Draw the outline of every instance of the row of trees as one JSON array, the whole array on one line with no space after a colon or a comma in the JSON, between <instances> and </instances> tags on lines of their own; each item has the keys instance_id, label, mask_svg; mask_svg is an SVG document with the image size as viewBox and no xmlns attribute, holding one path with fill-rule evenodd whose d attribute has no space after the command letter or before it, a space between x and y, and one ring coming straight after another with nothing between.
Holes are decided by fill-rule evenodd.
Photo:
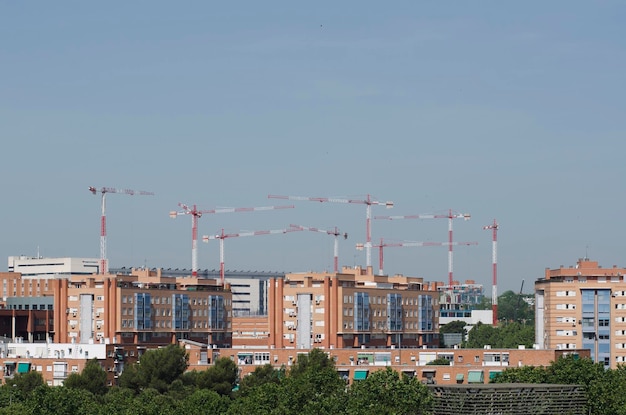
<instances>
[{"instance_id":1,"label":"row of trees","mask_svg":"<svg viewBox=\"0 0 626 415\"><path fill-rule=\"evenodd\" d=\"M300 355L294 365L277 369L270 365L260 366L252 373L239 381L237 365L229 358L218 359L213 367L202 371L186 371L188 359L184 349L174 346L146 352L142 357L141 363L127 368L120 378L120 385L112 388L106 387L106 374L95 359L90 361L81 374L70 374L63 386L53 387L47 386L39 373L34 371L15 375L11 382L0 387L0 414L111 415L215 414L320 415L328 414L351 415L364 414L427 415L432 413L433 396L428 388L415 378L410 378L388 367L371 373L366 379L349 385L338 375L334 363L323 350L315 349L304 355ZM626 395L619 392L626 387L626 367L621 366L613 370L607 369L600 363L594 363L589 359L570 355L559 359L547 367L516 367L506 369L492 381L499 383L532 383L575 384L584 386L587 394L587 412L594 415L626 415Z\"/></svg>"},{"instance_id":2,"label":"row of trees","mask_svg":"<svg viewBox=\"0 0 626 415\"><path fill-rule=\"evenodd\" d=\"M188 359L184 349L175 346L149 351L142 355L141 362L125 369L119 380L119 386L111 388L106 387L106 374L96 360L89 361L82 373L70 375L61 387L47 387L38 371L15 375L11 382L0 387L0 414L44 414L67 415L86 414L93 415L140 414L144 415L187 414L191 415L211 413L232 415L245 413L254 414L354 415L359 414L429 414L433 398L427 388L414 378L410 378L389 368L374 372L365 380L349 385L341 378L325 352L315 349L308 354L299 356L294 365L289 368L276 369L269 365L259 367L252 373L239 381L237 365L229 358L218 359L212 367L202 371L187 371Z\"/></svg>"}]
</instances>

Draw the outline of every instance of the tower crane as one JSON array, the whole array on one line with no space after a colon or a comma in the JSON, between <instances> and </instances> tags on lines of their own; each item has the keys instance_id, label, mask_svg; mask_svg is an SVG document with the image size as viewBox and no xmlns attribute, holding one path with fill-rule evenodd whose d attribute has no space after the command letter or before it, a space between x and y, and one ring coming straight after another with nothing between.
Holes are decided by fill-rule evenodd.
<instances>
[{"instance_id":1,"label":"tower crane","mask_svg":"<svg viewBox=\"0 0 626 415\"><path fill-rule=\"evenodd\" d=\"M296 207L292 205L284 206L249 207L239 208L222 208L207 210L199 210L195 204L191 206L191 207L182 203L178 203L178 206L183 209L180 211L171 211L169 215L171 218L175 218L180 215L191 215L192 219L192 276L196 277L198 268L197 261L197 251L198 229L198 219L204 214L211 214L237 212L246 212L270 210L292 208Z\"/></svg>"},{"instance_id":2,"label":"tower crane","mask_svg":"<svg viewBox=\"0 0 626 415\"><path fill-rule=\"evenodd\" d=\"M383 249L386 247L415 247L438 246L448 246L451 244L459 246L464 245L468 246L471 245L477 245L477 242L432 242L428 241L424 242L411 241L397 242L384 242L383 238L381 238L380 243L373 246L379 248L379 275L384 275L384 264ZM357 249L363 249L363 244L357 244Z\"/></svg>"},{"instance_id":3,"label":"tower crane","mask_svg":"<svg viewBox=\"0 0 626 415\"><path fill-rule=\"evenodd\" d=\"M499 226L495 218L492 224L483 227L484 230L492 230L492 271L493 275L492 292L492 312L493 316L492 321L493 326L497 326L497 310L498 306L497 287L497 233Z\"/></svg>"},{"instance_id":4,"label":"tower crane","mask_svg":"<svg viewBox=\"0 0 626 415\"><path fill-rule=\"evenodd\" d=\"M347 239L348 235L347 233L343 233L343 234L339 231L337 227L331 230L323 230L318 228L312 227L306 227L298 225L291 224L290 227L309 231L325 233L329 235L333 235L335 237L334 240L334 273L338 273L338 236L343 236L344 240Z\"/></svg>"},{"instance_id":5,"label":"tower crane","mask_svg":"<svg viewBox=\"0 0 626 415\"><path fill-rule=\"evenodd\" d=\"M225 278L224 255L224 240L228 238L236 237L255 236L259 235L280 234L284 234L290 232L295 232L303 230L303 229L291 227L285 229L267 230L255 231L238 233L234 233L228 234L224 233L224 229L221 230L221 233L213 235L204 235L202 238L203 242L207 243L211 240L218 239L220 244L220 282L223 287Z\"/></svg>"},{"instance_id":6,"label":"tower crane","mask_svg":"<svg viewBox=\"0 0 626 415\"><path fill-rule=\"evenodd\" d=\"M367 194L364 199L353 199L331 198L319 197L291 196L268 195L268 198L284 199L289 200L299 200L303 201L326 202L357 204L366 204L366 241L365 245L366 251L366 265L369 269L371 265L371 249L372 245L371 240L371 205L381 205L387 208L393 208L393 201L382 202L375 200L368 194Z\"/></svg>"},{"instance_id":7,"label":"tower crane","mask_svg":"<svg viewBox=\"0 0 626 415\"><path fill-rule=\"evenodd\" d=\"M448 234L449 238L448 261L448 267L449 285L452 286L453 282L453 230L452 219L460 219L469 220L472 215L465 213L461 213L455 212L450 209L447 214L422 214L399 216L377 216L373 219L385 219L389 220L404 219L448 219Z\"/></svg>"},{"instance_id":8,"label":"tower crane","mask_svg":"<svg viewBox=\"0 0 626 415\"><path fill-rule=\"evenodd\" d=\"M108 265L106 249L106 193L121 193L131 195L154 195L154 193L145 191L137 191L129 189L117 189L110 187L103 187L99 189L93 186L89 186L89 191L94 195L99 192L101 193L101 221L100 244L100 265L99 270L100 274L108 274Z\"/></svg>"}]
</instances>

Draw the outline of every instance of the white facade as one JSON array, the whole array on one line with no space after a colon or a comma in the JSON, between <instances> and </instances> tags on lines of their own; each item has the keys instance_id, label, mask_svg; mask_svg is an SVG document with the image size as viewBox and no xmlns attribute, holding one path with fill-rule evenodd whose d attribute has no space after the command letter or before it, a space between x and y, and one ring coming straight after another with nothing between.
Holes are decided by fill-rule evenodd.
<instances>
[{"instance_id":1,"label":"white facade","mask_svg":"<svg viewBox=\"0 0 626 415\"><path fill-rule=\"evenodd\" d=\"M20 273L24 279L35 278L40 279L66 277L72 275L88 275L97 274L99 270L99 259L93 258L53 258L17 256L8 256L8 271L13 272Z\"/></svg>"},{"instance_id":2,"label":"white facade","mask_svg":"<svg viewBox=\"0 0 626 415\"><path fill-rule=\"evenodd\" d=\"M492 319L493 314L492 310L471 310L471 317L439 317L439 322L440 326L449 323L453 321L461 321L466 323L466 327L465 327L468 332L473 328L473 326L480 322L486 325L492 325L493 320Z\"/></svg>"}]
</instances>

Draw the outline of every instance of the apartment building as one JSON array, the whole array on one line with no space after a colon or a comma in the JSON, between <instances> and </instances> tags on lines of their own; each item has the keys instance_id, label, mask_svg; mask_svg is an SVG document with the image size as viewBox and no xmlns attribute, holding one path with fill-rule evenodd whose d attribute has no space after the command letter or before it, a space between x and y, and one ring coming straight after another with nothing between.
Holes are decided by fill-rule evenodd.
<instances>
[{"instance_id":1,"label":"apartment building","mask_svg":"<svg viewBox=\"0 0 626 415\"><path fill-rule=\"evenodd\" d=\"M615 368L626 361L626 282L624 278L626 269L616 267L604 268L586 257L578 260L575 266L546 269L544 278L535 281L536 342L539 348L568 349L589 349L591 358L597 362L602 362L606 367Z\"/></svg>"},{"instance_id":2,"label":"apartment building","mask_svg":"<svg viewBox=\"0 0 626 415\"><path fill-rule=\"evenodd\" d=\"M0 325L12 325L4 331L13 337L16 332L16 324L9 309L31 313L28 318L35 319L35 310L40 314L39 305L45 299L53 299L52 307L46 305L46 315L53 320L53 330L43 337L56 343L167 344L183 339L188 339L228 347L232 344L231 310L232 298L228 284L224 288L214 280L185 277L164 277L160 271L135 269L128 275L100 274L82 275L72 275L62 278L35 278L23 279L19 273L12 272L0 273L0 281L12 295L3 304L5 310L0 316L10 313L4 317L5 322ZM41 337L41 332L34 333L28 330L37 330L30 322L22 338L32 339L35 334ZM33 301L33 297L42 299Z\"/></svg>"},{"instance_id":3,"label":"apartment building","mask_svg":"<svg viewBox=\"0 0 626 415\"><path fill-rule=\"evenodd\" d=\"M340 273L296 273L286 274L284 279L271 279L269 286L269 316L268 343L271 347L284 348L310 349L315 347L334 348L379 347L419 347L438 344L438 293L435 287L416 277L374 275L371 267L364 269L360 267L343 267Z\"/></svg>"}]
</instances>

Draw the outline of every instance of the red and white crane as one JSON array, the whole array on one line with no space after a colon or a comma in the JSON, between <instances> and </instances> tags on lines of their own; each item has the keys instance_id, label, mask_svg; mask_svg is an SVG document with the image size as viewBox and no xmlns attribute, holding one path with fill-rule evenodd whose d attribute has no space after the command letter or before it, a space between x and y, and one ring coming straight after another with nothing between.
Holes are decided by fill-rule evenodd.
<instances>
[{"instance_id":1,"label":"red and white crane","mask_svg":"<svg viewBox=\"0 0 626 415\"><path fill-rule=\"evenodd\" d=\"M448 261L449 286L452 286L453 282L453 230L452 219L460 219L469 220L472 216L469 214L465 214L456 212L449 210L447 214L421 214L401 216L377 216L373 219L386 219L390 220L401 219L440 219L438 218L448 219L448 232L449 238Z\"/></svg>"},{"instance_id":2,"label":"red and white crane","mask_svg":"<svg viewBox=\"0 0 626 415\"><path fill-rule=\"evenodd\" d=\"M459 246L463 245L467 246L472 245L477 245L477 242L432 242L428 241L424 242L411 241L397 242L384 242L382 237L378 245L372 245L379 249L379 275L384 275L384 258L383 249L386 247L417 247L440 246L449 246L450 244ZM357 249L362 249L362 244L357 244Z\"/></svg>"},{"instance_id":3,"label":"red and white crane","mask_svg":"<svg viewBox=\"0 0 626 415\"><path fill-rule=\"evenodd\" d=\"M103 187L99 189L93 186L89 186L89 191L94 195L99 192L101 193L101 221L100 244L100 265L99 270L100 274L108 274L108 265L106 249L106 238L107 234L106 229L106 193L121 193L131 195L155 195L151 192L141 191L137 191L129 189L117 189L109 187Z\"/></svg>"},{"instance_id":4,"label":"red and white crane","mask_svg":"<svg viewBox=\"0 0 626 415\"><path fill-rule=\"evenodd\" d=\"M334 272L338 274L338 236L342 235L346 240L348 236L347 232L342 234L336 226L331 230L323 230L318 228L312 227L306 227L298 225L291 224L290 227L316 232L326 233L326 234L335 236L334 237Z\"/></svg>"},{"instance_id":5,"label":"red and white crane","mask_svg":"<svg viewBox=\"0 0 626 415\"><path fill-rule=\"evenodd\" d=\"M326 202L358 204L366 204L366 242L365 246L366 250L366 265L369 269L371 265L371 249L372 245L371 240L371 205L382 205L388 208L393 208L393 201L381 202L374 200L368 193L364 199L351 199L333 198L319 197L291 196L268 195L268 198L284 199L289 200L299 200L303 201Z\"/></svg>"},{"instance_id":6,"label":"red and white crane","mask_svg":"<svg viewBox=\"0 0 626 415\"><path fill-rule=\"evenodd\" d=\"M212 235L204 235L202 238L203 242L207 243L211 240L219 239L220 245L220 283L223 287L225 278L224 255L224 241L226 238L251 236L275 234L284 234L290 232L295 232L303 230L303 229L291 227L284 229L268 230L254 231L248 232L234 233L228 234L224 233L224 229L222 229L220 234Z\"/></svg>"},{"instance_id":7,"label":"red and white crane","mask_svg":"<svg viewBox=\"0 0 626 415\"><path fill-rule=\"evenodd\" d=\"M492 270L493 274L492 293L492 312L493 316L492 321L493 326L497 326L497 310L498 306L497 287L497 233L499 226L495 218L493 224L487 225L482 228L485 230L492 230Z\"/></svg>"},{"instance_id":8,"label":"red and white crane","mask_svg":"<svg viewBox=\"0 0 626 415\"><path fill-rule=\"evenodd\" d=\"M294 208L294 205L282 206L250 207L240 208L222 208L207 210L199 210L195 204L190 207L182 203L177 204L183 209L180 211L171 211L169 215L171 218L175 218L180 215L191 215L192 219L192 276L196 277L198 268L197 259L198 222L198 219L204 214L211 214L237 212L245 212L260 211L280 209Z\"/></svg>"}]
</instances>

